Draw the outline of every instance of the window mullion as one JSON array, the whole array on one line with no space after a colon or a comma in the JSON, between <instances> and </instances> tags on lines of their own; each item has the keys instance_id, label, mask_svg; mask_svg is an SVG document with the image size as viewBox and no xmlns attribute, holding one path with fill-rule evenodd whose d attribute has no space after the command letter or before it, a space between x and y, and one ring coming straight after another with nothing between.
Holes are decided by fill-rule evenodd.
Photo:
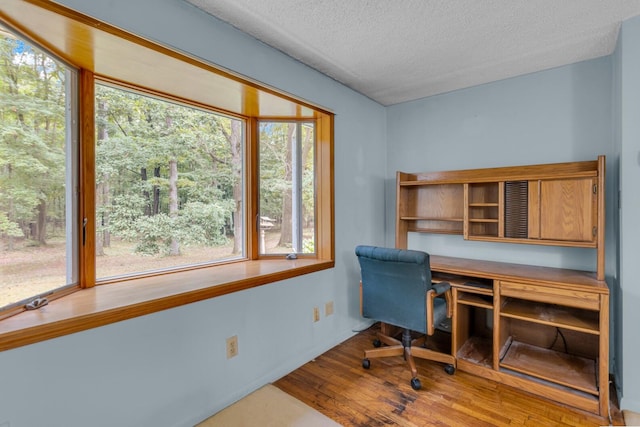
<instances>
[{"instance_id":1,"label":"window mullion","mask_svg":"<svg viewBox=\"0 0 640 427\"><path fill-rule=\"evenodd\" d=\"M302 179L302 129L303 127L301 122L295 124L296 126L295 141L293 141L292 166L292 244L294 253L299 253L303 252L302 243L302 191L303 186Z\"/></svg>"},{"instance_id":2,"label":"window mullion","mask_svg":"<svg viewBox=\"0 0 640 427\"><path fill-rule=\"evenodd\" d=\"M252 117L247 120L246 151L245 194L246 208L246 231L247 257L250 259L258 259L260 255L260 246L259 242L260 236L259 203L260 199L259 184L259 123L256 117Z\"/></svg>"},{"instance_id":3,"label":"window mullion","mask_svg":"<svg viewBox=\"0 0 640 427\"><path fill-rule=\"evenodd\" d=\"M96 280L95 267L95 235L96 231L95 216L95 81L93 72L81 68L80 72L79 93L80 145L79 205L80 209L78 221L78 234L80 255L79 260L79 275L81 287L85 288L94 287Z\"/></svg>"}]
</instances>

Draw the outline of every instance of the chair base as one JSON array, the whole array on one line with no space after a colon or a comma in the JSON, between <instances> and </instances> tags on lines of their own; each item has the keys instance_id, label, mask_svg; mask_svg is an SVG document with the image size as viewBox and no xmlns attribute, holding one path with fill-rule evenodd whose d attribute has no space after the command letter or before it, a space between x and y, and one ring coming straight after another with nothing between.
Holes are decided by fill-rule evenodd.
<instances>
[{"instance_id":1,"label":"chair base","mask_svg":"<svg viewBox=\"0 0 640 427\"><path fill-rule=\"evenodd\" d=\"M369 359L403 355L405 360L408 364L411 372L411 386L416 390L420 389L421 385L417 374L417 370L414 357L435 361L447 364L444 371L451 375L455 372L456 360L454 356L425 348L426 336L422 336L412 339L410 330L406 329L402 333L402 341L380 332L377 333L377 339L380 343L384 343L387 346L366 350L364 352L363 367L368 369L370 365Z\"/></svg>"}]
</instances>

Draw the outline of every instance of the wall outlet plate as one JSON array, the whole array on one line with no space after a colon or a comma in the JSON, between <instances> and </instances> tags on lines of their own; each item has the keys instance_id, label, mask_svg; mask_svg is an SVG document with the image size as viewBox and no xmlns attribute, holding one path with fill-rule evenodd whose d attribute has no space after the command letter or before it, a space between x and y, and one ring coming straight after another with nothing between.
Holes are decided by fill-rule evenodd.
<instances>
[{"instance_id":1,"label":"wall outlet plate","mask_svg":"<svg viewBox=\"0 0 640 427\"><path fill-rule=\"evenodd\" d=\"M238 340L237 335L235 335L226 339L226 351L227 359L233 358L234 357L238 355Z\"/></svg>"},{"instance_id":2,"label":"wall outlet plate","mask_svg":"<svg viewBox=\"0 0 640 427\"><path fill-rule=\"evenodd\" d=\"M332 301L330 301L325 304L325 316L328 316L333 314L334 312L334 302Z\"/></svg>"}]
</instances>

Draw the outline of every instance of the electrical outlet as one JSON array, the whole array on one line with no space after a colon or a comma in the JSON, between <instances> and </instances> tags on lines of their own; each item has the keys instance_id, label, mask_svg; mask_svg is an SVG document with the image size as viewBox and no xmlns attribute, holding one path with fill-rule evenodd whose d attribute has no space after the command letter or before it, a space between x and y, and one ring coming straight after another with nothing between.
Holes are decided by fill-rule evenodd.
<instances>
[{"instance_id":1,"label":"electrical outlet","mask_svg":"<svg viewBox=\"0 0 640 427\"><path fill-rule=\"evenodd\" d=\"M320 314L319 309L318 307L314 307L313 312L313 320L314 322L318 322L320 319Z\"/></svg>"},{"instance_id":2,"label":"electrical outlet","mask_svg":"<svg viewBox=\"0 0 640 427\"><path fill-rule=\"evenodd\" d=\"M235 335L226 339L226 349L227 359L229 359L238 355L238 339Z\"/></svg>"},{"instance_id":3,"label":"electrical outlet","mask_svg":"<svg viewBox=\"0 0 640 427\"><path fill-rule=\"evenodd\" d=\"M334 302L332 301L330 301L325 304L325 316L328 316L333 314L334 312Z\"/></svg>"}]
</instances>

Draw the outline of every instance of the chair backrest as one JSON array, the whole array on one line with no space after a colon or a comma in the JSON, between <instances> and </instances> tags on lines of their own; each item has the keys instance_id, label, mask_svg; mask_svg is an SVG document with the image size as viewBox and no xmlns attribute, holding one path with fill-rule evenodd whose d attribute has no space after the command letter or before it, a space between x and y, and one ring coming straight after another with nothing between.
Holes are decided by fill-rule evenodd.
<instances>
[{"instance_id":1,"label":"chair backrest","mask_svg":"<svg viewBox=\"0 0 640 427\"><path fill-rule=\"evenodd\" d=\"M426 293L431 287L431 273L428 254L420 251L378 247L361 245L356 247L355 251L361 267L362 293L362 313L364 317L387 323L419 332L426 333L427 311Z\"/></svg>"}]
</instances>

